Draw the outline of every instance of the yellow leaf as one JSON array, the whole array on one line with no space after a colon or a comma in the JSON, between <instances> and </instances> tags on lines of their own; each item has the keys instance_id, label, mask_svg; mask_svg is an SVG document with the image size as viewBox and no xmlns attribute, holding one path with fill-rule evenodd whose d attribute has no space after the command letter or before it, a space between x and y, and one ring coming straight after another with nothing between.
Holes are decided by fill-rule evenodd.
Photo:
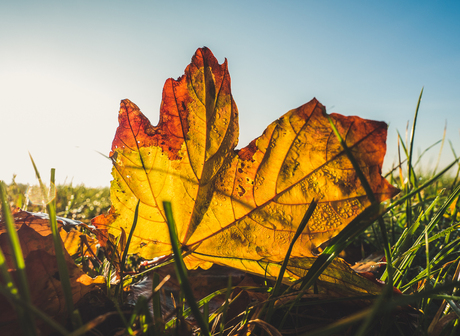
<instances>
[{"instance_id":1,"label":"yellow leaf","mask_svg":"<svg viewBox=\"0 0 460 336\"><path fill-rule=\"evenodd\" d=\"M371 204L354 169L332 129L326 116L325 108L315 99L287 113L267 127L263 134L241 150L235 150L238 137L238 111L231 94L227 61L220 65L208 48L197 49L183 76L176 80L168 79L164 86L159 125L153 127L136 105L128 100L122 101L119 116L119 124L110 154L113 164L111 191L112 208L109 215L96 217L92 223L116 236L123 230L128 233L132 224L136 203L140 200L139 217L129 251L149 259L172 253L162 201L171 201L181 247L191 252L185 259L188 268L209 267L213 262L264 275L262 264L271 265L275 277L284 256L306 210L314 198L320 202L307 226L296 243L291 255L302 263L304 271L314 258L317 247L334 236ZM395 195L397 191L380 174L386 147L387 124L331 113L331 118L365 175L377 200L382 201ZM288 272L291 279L300 276L299 272Z\"/></svg>"}]
</instances>

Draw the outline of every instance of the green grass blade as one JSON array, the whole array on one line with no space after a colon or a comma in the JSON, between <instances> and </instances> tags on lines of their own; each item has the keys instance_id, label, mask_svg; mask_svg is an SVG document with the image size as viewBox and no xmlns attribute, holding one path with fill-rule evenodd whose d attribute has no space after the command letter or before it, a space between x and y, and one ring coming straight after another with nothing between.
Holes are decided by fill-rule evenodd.
<instances>
[{"instance_id":1,"label":"green grass blade","mask_svg":"<svg viewBox=\"0 0 460 336\"><path fill-rule=\"evenodd\" d=\"M215 297L219 295L227 294L227 288L223 289L220 289L208 295L202 299L197 302L197 307L204 307L208 303ZM266 287L239 286L238 287L239 289L243 290L247 290L267 292L268 288ZM182 318L186 318L192 315L192 312L190 308L187 308L183 313ZM170 328L175 324L175 319L172 319L165 324L165 328ZM209 320L211 321L215 316L221 312L221 307L212 314L212 316ZM235 300L239 294L234 298L231 300ZM237 287L230 288L233 290Z\"/></svg>"},{"instance_id":2,"label":"green grass blade","mask_svg":"<svg viewBox=\"0 0 460 336\"><path fill-rule=\"evenodd\" d=\"M308 208L300 224L299 225L293 238L291 241L282 265L274 287L270 295L270 299L275 298L279 295L280 290L285 271L288 264L291 253L295 243L303 231L317 206L318 202L314 199L313 199ZM274 309L274 300L271 300L267 309L267 313L265 317L265 321L269 323Z\"/></svg>"},{"instance_id":3,"label":"green grass blade","mask_svg":"<svg viewBox=\"0 0 460 336\"><path fill-rule=\"evenodd\" d=\"M291 303L280 324L280 329L282 328L288 317L290 311L295 306L302 296L304 292L310 288L321 274L338 255L346 247L375 220L375 218L380 206L378 203L374 203L360 214L345 227L338 235L331 239L330 243L318 257L313 264L306 275L302 280L301 288L295 300Z\"/></svg>"},{"instance_id":4,"label":"green grass blade","mask_svg":"<svg viewBox=\"0 0 460 336\"><path fill-rule=\"evenodd\" d=\"M406 227L400 238L393 248L393 260L394 265L393 265L396 270L393 276L393 280L396 285L403 275L402 270L406 269L405 265L411 257L408 253L408 250L411 244L413 244L415 232L419 227L426 213L430 212L438 203L441 198L442 194L439 194L429 206L425 212L422 211L417 219L410 227ZM381 278L382 281L385 281L389 273L384 272Z\"/></svg>"},{"instance_id":5,"label":"green grass blade","mask_svg":"<svg viewBox=\"0 0 460 336\"><path fill-rule=\"evenodd\" d=\"M13 217L10 211L8 201L7 203L6 187L2 181L0 181L0 194L2 205L3 214L3 218L8 236L10 244L12 251L13 260L18 273L19 283L19 291L22 297L26 302L30 302L30 294L27 282L27 278L25 270L25 263L18 235L17 234Z\"/></svg>"},{"instance_id":6,"label":"green grass blade","mask_svg":"<svg viewBox=\"0 0 460 336\"><path fill-rule=\"evenodd\" d=\"M0 269L2 276L3 282L6 284L0 284L0 286L4 286L6 290L8 290L11 294L17 296L15 297L19 298L19 292L13 281L13 280L8 270L8 265L6 264L6 260L3 253L2 249L0 247Z\"/></svg>"},{"instance_id":7,"label":"green grass blade","mask_svg":"<svg viewBox=\"0 0 460 336\"><path fill-rule=\"evenodd\" d=\"M73 297L71 288L69 271L68 270L61 238L59 232L57 223L56 212L56 201L54 198L47 206L49 216L49 220L51 228L55 250L56 257L59 273L60 279L64 294L66 304L68 312L71 318L73 330L78 329L81 325L81 320L77 312L75 316L74 310ZM51 171L51 183L55 183L54 173L55 175L55 171L53 168ZM39 176L37 173L37 179ZM38 173L38 170L35 171Z\"/></svg>"},{"instance_id":8,"label":"green grass blade","mask_svg":"<svg viewBox=\"0 0 460 336\"><path fill-rule=\"evenodd\" d=\"M26 313L22 306L18 305L18 300L20 300L19 292L13 281L12 277L10 275L3 252L0 247L0 267L2 278L4 284L0 284L0 293L4 295L9 301L16 311L19 320L25 334L29 333L26 327L28 316L26 316Z\"/></svg>"},{"instance_id":9,"label":"green grass blade","mask_svg":"<svg viewBox=\"0 0 460 336\"><path fill-rule=\"evenodd\" d=\"M370 202L373 203L376 201L374 194L371 188L358 163L351 152L346 143L343 139L329 115L325 114L327 118L334 133L342 146L356 173L363 187Z\"/></svg>"},{"instance_id":10,"label":"green grass blade","mask_svg":"<svg viewBox=\"0 0 460 336\"><path fill-rule=\"evenodd\" d=\"M458 253L458 246L460 242L460 237L459 237L449 243L440 250L435 256L430 259L430 264L432 268L436 268L438 264L442 262L446 257L452 255L450 254ZM400 290L405 291L418 282L427 276L427 269L425 269L420 272L413 278L407 283L402 286ZM407 267L411 266L410 263L407 264L410 266L405 266Z\"/></svg>"},{"instance_id":11,"label":"green grass blade","mask_svg":"<svg viewBox=\"0 0 460 336\"><path fill-rule=\"evenodd\" d=\"M409 268L413 260L418 249L424 245L425 236L429 234L439 222L448 208L452 203L460 194L460 186L458 186L455 191L451 194L432 218L423 231L408 250L409 251L400 251L405 254L402 255L403 258L402 261L398 263L396 267L401 270ZM401 275L399 270L395 278L398 283L398 287L401 286ZM401 287L402 288L406 288L407 284ZM427 240L430 241L430 239Z\"/></svg>"},{"instance_id":12,"label":"green grass blade","mask_svg":"<svg viewBox=\"0 0 460 336\"><path fill-rule=\"evenodd\" d=\"M139 199L136 205L134 215L133 222L131 226L130 232L128 236L121 260L120 271L120 282L117 288L116 287L116 292L115 297L119 292L120 296L120 301L123 302L123 294L124 280L124 276L123 274L126 260L129 249L130 243L134 232L137 225L139 209L140 201Z\"/></svg>"},{"instance_id":13,"label":"green grass blade","mask_svg":"<svg viewBox=\"0 0 460 336\"><path fill-rule=\"evenodd\" d=\"M153 329L149 327L153 325L153 320L150 314L148 306L148 301L144 296L140 296L137 301L133 312L128 323L132 331L135 326L136 318L139 322L140 331L144 334L147 332L147 335L152 335Z\"/></svg>"},{"instance_id":14,"label":"green grass blade","mask_svg":"<svg viewBox=\"0 0 460 336\"><path fill-rule=\"evenodd\" d=\"M130 243L134 232L137 225L139 210L140 201L139 199L136 205L134 214L133 223L131 227L130 232L128 236L127 241L125 248L123 252L121 263L121 269L123 270L126 259L128 252Z\"/></svg>"},{"instance_id":15,"label":"green grass blade","mask_svg":"<svg viewBox=\"0 0 460 336\"><path fill-rule=\"evenodd\" d=\"M376 203L376 199L370 185L350 150L335 126L331 118L327 115L326 115L333 130L335 134L342 146L355 171L358 176L361 183L371 204ZM385 255L387 262L387 271L390 275L389 280L389 285L392 286L392 275L393 273L392 264L391 247L389 242L387 233L385 225L382 218L379 215L378 220L379 226L381 233ZM389 291L389 295L391 295L393 291Z\"/></svg>"},{"instance_id":16,"label":"green grass blade","mask_svg":"<svg viewBox=\"0 0 460 336\"><path fill-rule=\"evenodd\" d=\"M209 302L205 302L203 305L203 317L204 321L207 325L207 326L209 330L209 314L210 316L209 309Z\"/></svg>"},{"instance_id":17,"label":"green grass blade","mask_svg":"<svg viewBox=\"0 0 460 336\"><path fill-rule=\"evenodd\" d=\"M135 277L139 277L148 273L149 273L154 270L165 266L169 264L174 263L174 259L173 258L170 260L168 260L160 263L154 266L148 268L138 273L136 273ZM132 276L128 275L124 278L128 279L131 277L132 279ZM188 254L186 253L185 253L184 256Z\"/></svg>"},{"instance_id":18,"label":"green grass blade","mask_svg":"<svg viewBox=\"0 0 460 336\"><path fill-rule=\"evenodd\" d=\"M168 225L170 236L171 243L174 256L176 272L183 292L186 300L191 309L194 316L200 328L203 335L210 335L209 331L207 328L208 324L204 322L203 317L198 307L196 302L189 282L185 265L182 258L182 254L180 250L177 234L175 222L173 217L171 203L169 202L163 202L163 205Z\"/></svg>"},{"instance_id":19,"label":"green grass blade","mask_svg":"<svg viewBox=\"0 0 460 336\"><path fill-rule=\"evenodd\" d=\"M457 305L453 300L449 299L445 300L448 302L452 310L454 311L458 318L460 318L460 310Z\"/></svg>"},{"instance_id":20,"label":"green grass blade","mask_svg":"<svg viewBox=\"0 0 460 336\"><path fill-rule=\"evenodd\" d=\"M405 194L409 193L410 189L417 188L415 173L414 168L412 164L413 158L413 148L415 136L415 132L418 115L419 109L420 104L423 92L423 88L422 88L417 105L414 117L411 133L409 144L408 154L406 150L407 160L407 170L408 168L407 175L408 181L405 185ZM407 197L406 204L406 225L410 226L412 222L412 199ZM418 194L419 199L421 194ZM388 277L391 278L391 275Z\"/></svg>"},{"instance_id":21,"label":"green grass blade","mask_svg":"<svg viewBox=\"0 0 460 336\"><path fill-rule=\"evenodd\" d=\"M426 286L429 286L426 288L430 288L430 283L431 265L430 258L429 247L428 230L425 229L424 235L425 241L425 248L426 266L427 273L426 280Z\"/></svg>"},{"instance_id":22,"label":"green grass blade","mask_svg":"<svg viewBox=\"0 0 460 336\"><path fill-rule=\"evenodd\" d=\"M368 227L370 226L375 219L375 213L377 213L379 208L379 204L375 203L367 208L345 227L338 235L331 239L330 243L318 257L313 264L306 276L302 280L301 288L308 289L322 272L339 254L345 248L360 234Z\"/></svg>"},{"instance_id":23,"label":"green grass blade","mask_svg":"<svg viewBox=\"0 0 460 336\"><path fill-rule=\"evenodd\" d=\"M356 336L363 336L367 335L369 327L379 312L381 308L385 298L387 295L383 292L374 303L370 310L366 316L363 323L361 325L356 334ZM388 288L393 289L387 285L386 288Z\"/></svg>"},{"instance_id":24,"label":"green grass blade","mask_svg":"<svg viewBox=\"0 0 460 336\"><path fill-rule=\"evenodd\" d=\"M422 87L417 104L413 122L410 139L409 147L408 168L408 179L410 184L413 180L414 182L413 177L414 173L412 165L413 153L414 142L416 125L418 116L419 109L423 93L423 89ZM415 184L412 185L415 187Z\"/></svg>"},{"instance_id":25,"label":"green grass blade","mask_svg":"<svg viewBox=\"0 0 460 336\"><path fill-rule=\"evenodd\" d=\"M18 286L20 297L28 304L32 305L28 283L24 259L18 235L16 229L13 217L10 210L6 193L6 187L2 180L0 182L0 194L3 217L12 253L14 265L15 266L18 278ZM36 331L35 321L32 315L27 311L19 307L16 307L20 320L22 320L21 327L26 334L35 335ZM11 278L8 274L5 278L7 285L12 293L16 292L11 284ZM3 268L7 266L2 266L2 274L9 272ZM2 251L2 264L5 265L5 259Z\"/></svg>"},{"instance_id":26,"label":"green grass blade","mask_svg":"<svg viewBox=\"0 0 460 336\"><path fill-rule=\"evenodd\" d=\"M371 312L371 307L362 311L356 313L350 316L345 317L337 321L332 323L328 326L321 329L306 333L301 333L297 335L301 336L320 336L341 335L337 333L357 323L367 317Z\"/></svg>"},{"instance_id":27,"label":"green grass blade","mask_svg":"<svg viewBox=\"0 0 460 336\"><path fill-rule=\"evenodd\" d=\"M223 308L222 315L219 322L220 322L220 330L219 335L221 336L223 335L227 318L227 314L229 303L230 295L232 291L232 286L231 277L229 277L228 280L226 294L224 303ZM209 317L206 317L206 324L209 328L209 324L208 321Z\"/></svg>"},{"instance_id":28,"label":"green grass blade","mask_svg":"<svg viewBox=\"0 0 460 336\"><path fill-rule=\"evenodd\" d=\"M52 234L60 280L64 295L67 310L72 322L73 330L78 329L81 325L81 320L78 313L74 313L74 306L69 273L65 259L64 251L60 235L59 234L56 215L56 203L55 198L47 204L47 209L49 217L49 221ZM29 154L30 158L42 191L43 199L46 199L46 188L42 181L37 167L30 153ZM51 183L54 184L55 180L54 175L56 170L52 169L51 172Z\"/></svg>"},{"instance_id":29,"label":"green grass blade","mask_svg":"<svg viewBox=\"0 0 460 336\"><path fill-rule=\"evenodd\" d=\"M460 184L454 191L447 199L441 207L436 213L431 220L427 226L422 234L420 235L415 244L420 244L420 243L425 237L425 232L430 233L433 229L436 224L438 224L441 219L446 211L452 203L460 194Z\"/></svg>"},{"instance_id":30,"label":"green grass blade","mask_svg":"<svg viewBox=\"0 0 460 336\"><path fill-rule=\"evenodd\" d=\"M441 286L438 288L411 295L403 295L399 296L393 300L387 302L383 301L383 304L379 305L379 309L375 312L374 316L379 315L388 314L395 310L397 307L406 306L410 304L413 304L424 298L443 298L447 296L443 295L438 295L438 292L446 290L460 286L459 282ZM298 334L304 336L323 336L335 334L339 331L357 323L372 314L372 307L366 309L351 316L341 319L322 329L312 332Z\"/></svg>"},{"instance_id":31,"label":"green grass blade","mask_svg":"<svg viewBox=\"0 0 460 336\"><path fill-rule=\"evenodd\" d=\"M413 166L413 168L416 168L422 160L424 155L428 153L431 149L440 143L443 145L443 140L439 140L437 141L422 151L418 157L417 160ZM433 174L435 174L435 171L433 171Z\"/></svg>"},{"instance_id":32,"label":"green grass blade","mask_svg":"<svg viewBox=\"0 0 460 336\"><path fill-rule=\"evenodd\" d=\"M162 318L162 314L160 297L160 293L157 289L160 283L159 274L155 272L156 273L153 273L152 290L153 294L154 292L152 299L153 311L156 334L158 335L162 335L164 331L164 326L165 328L164 322Z\"/></svg>"},{"instance_id":33,"label":"green grass blade","mask_svg":"<svg viewBox=\"0 0 460 336\"><path fill-rule=\"evenodd\" d=\"M17 295L15 295L10 291L6 289L2 286L0 286L0 293L6 297L12 302L13 302L15 307L19 306L24 310L29 312L29 313L34 315L42 320L46 323L61 335L67 336L69 333L65 328L58 323L52 318L30 303L20 299ZM32 331L27 331L24 335L31 335L30 332ZM20 326L23 327L25 326Z\"/></svg>"},{"instance_id":34,"label":"green grass blade","mask_svg":"<svg viewBox=\"0 0 460 336\"><path fill-rule=\"evenodd\" d=\"M100 333L93 332L91 333L87 333L105 321L110 317L118 314L119 313L115 311L111 311L109 312L108 312L98 316L92 320L88 322L76 330L68 334L67 336L71 336L92 335L100 335Z\"/></svg>"},{"instance_id":35,"label":"green grass blade","mask_svg":"<svg viewBox=\"0 0 460 336\"><path fill-rule=\"evenodd\" d=\"M388 212L407 201L407 199L408 199L415 195L419 193L424 189L436 181L440 178L449 170L456 164L459 162L460 158L455 160L440 172L424 183L415 189L401 197L397 200L390 204L385 210L385 212Z\"/></svg>"},{"instance_id":36,"label":"green grass blade","mask_svg":"<svg viewBox=\"0 0 460 336\"><path fill-rule=\"evenodd\" d=\"M2 273L3 282L7 285L4 285L7 290L14 296L19 299L19 292L8 270L8 265L6 264L6 260L3 253L2 249L0 247L0 270ZM4 181L0 181L0 198L2 205L2 210L6 206L8 206L7 202L2 201L7 199L5 189L3 182ZM5 210L3 216L5 222L8 220L10 223L6 225L11 226L12 216L5 217ZM8 208L7 212L10 209ZM22 255L22 249L21 252Z\"/></svg>"},{"instance_id":37,"label":"green grass blade","mask_svg":"<svg viewBox=\"0 0 460 336\"><path fill-rule=\"evenodd\" d=\"M378 315L389 314L399 307L405 306L416 303L422 299L427 298L444 298L447 296L438 294L455 288L460 287L460 282L453 282L448 284L439 286L435 288L411 295L401 295L397 297L393 297L393 299L389 301L383 301L383 302L373 316ZM313 332L301 333L298 335L307 336L323 336L335 334L339 331L357 323L372 314L372 307L366 309L351 316L341 319L322 329Z\"/></svg>"},{"instance_id":38,"label":"green grass blade","mask_svg":"<svg viewBox=\"0 0 460 336\"><path fill-rule=\"evenodd\" d=\"M438 239L446 236L455 231L460 229L460 223L457 223L453 225L431 236L428 240L429 243L431 243ZM422 242L418 244L413 246L401 255L403 256L419 250L425 243L426 242Z\"/></svg>"}]
</instances>

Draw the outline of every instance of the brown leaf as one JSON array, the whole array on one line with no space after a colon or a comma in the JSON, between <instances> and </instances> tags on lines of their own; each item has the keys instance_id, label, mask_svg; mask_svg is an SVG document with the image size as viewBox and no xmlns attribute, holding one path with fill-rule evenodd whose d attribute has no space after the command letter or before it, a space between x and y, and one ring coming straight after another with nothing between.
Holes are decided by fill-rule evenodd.
<instances>
[{"instance_id":1,"label":"brown leaf","mask_svg":"<svg viewBox=\"0 0 460 336\"><path fill-rule=\"evenodd\" d=\"M52 236L48 221L42 214L35 214L27 212L19 212L14 214L18 236L25 261L26 270L32 303L38 308L58 321L64 322L67 313L65 309L64 295L59 277ZM87 293L98 289L105 281L102 277L90 278L77 267L68 253L64 250L72 290L73 300L75 304ZM11 307L7 300L3 299L0 302L0 324L7 323L9 329L2 329L2 334L8 334L9 330L14 334L18 329L15 310ZM11 251L9 246L7 234L4 229L4 223L0 221L0 247L4 253L7 264L13 277L16 277ZM39 321L38 327L43 330L48 330L46 325Z\"/></svg>"}]
</instances>

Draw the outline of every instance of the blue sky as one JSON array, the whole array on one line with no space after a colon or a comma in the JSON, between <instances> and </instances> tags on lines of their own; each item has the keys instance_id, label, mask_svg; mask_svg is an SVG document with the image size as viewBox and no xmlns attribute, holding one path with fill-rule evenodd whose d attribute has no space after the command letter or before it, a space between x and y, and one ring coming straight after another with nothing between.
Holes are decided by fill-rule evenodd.
<instances>
[{"instance_id":1,"label":"blue sky","mask_svg":"<svg viewBox=\"0 0 460 336\"><path fill-rule=\"evenodd\" d=\"M240 113L240 148L261 134L267 125L286 112L316 97L331 112L385 121L389 124L388 150L383 171L396 162L397 130L405 137L407 122L411 125L420 89L425 88L415 137L417 154L441 139L447 120L447 135L459 155L460 97L460 1L209 1L205 0L185 1L19 1L0 3L0 100L0 138L1 150L0 179L10 182L14 173L18 182L34 183L34 174L28 155L30 150L44 178L52 167L57 168L57 182L84 183L91 186L109 186L111 163L96 152L109 153L116 128L120 100L128 98L137 104L153 124L157 123L163 83L167 78L180 76L198 47L208 46L221 63L227 57L232 81L232 91ZM433 168L439 152L439 145L425 155L424 168ZM447 143L441 159L444 166L454 158Z\"/></svg>"}]
</instances>

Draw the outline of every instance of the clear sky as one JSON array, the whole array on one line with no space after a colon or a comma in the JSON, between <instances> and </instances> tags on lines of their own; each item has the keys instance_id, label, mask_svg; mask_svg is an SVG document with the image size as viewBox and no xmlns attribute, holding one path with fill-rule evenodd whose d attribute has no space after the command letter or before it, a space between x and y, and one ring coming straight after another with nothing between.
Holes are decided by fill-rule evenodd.
<instances>
[{"instance_id":1,"label":"clear sky","mask_svg":"<svg viewBox=\"0 0 460 336\"><path fill-rule=\"evenodd\" d=\"M442 138L444 127L447 120L447 135L460 155L460 1L293 1L147 0L119 1L17 1L0 2L0 146L0 179L10 182L14 173L20 183L34 183L34 172L27 153L32 154L44 178L48 179L50 167L56 168L57 181L94 186L109 186L111 162L96 152L108 155L116 128L120 100L128 98L138 105L153 124L157 124L163 84L168 77L180 77L198 47L208 46L221 63L228 58L234 98L240 113L240 148L261 134L267 125L286 112L316 97L331 112L385 121L389 124L388 150L383 171L396 162L397 130L405 137L407 121L411 125L420 89L425 88L415 138L418 153ZM433 168L440 146L426 154L425 166ZM445 165L453 159L450 148L446 143L441 164Z\"/></svg>"}]
</instances>

